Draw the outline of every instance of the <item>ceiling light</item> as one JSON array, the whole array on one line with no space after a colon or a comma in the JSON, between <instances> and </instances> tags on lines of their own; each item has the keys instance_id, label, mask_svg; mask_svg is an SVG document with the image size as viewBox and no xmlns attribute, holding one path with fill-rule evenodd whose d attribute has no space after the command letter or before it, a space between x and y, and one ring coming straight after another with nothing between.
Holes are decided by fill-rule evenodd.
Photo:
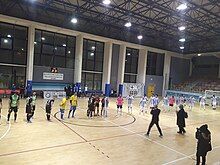
<instances>
[{"instance_id":1,"label":"ceiling light","mask_svg":"<svg viewBox=\"0 0 220 165\"><path fill-rule=\"evenodd\" d=\"M71 22L75 24L76 23L78 22L77 18L73 18L72 17Z\"/></svg>"},{"instance_id":2,"label":"ceiling light","mask_svg":"<svg viewBox=\"0 0 220 165\"><path fill-rule=\"evenodd\" d=\"M95 46L92 46L91 49L94 50L95 50Z\"/></svg>"},{"instance_id":3,"label":"ceiling light","mask_svg":"<svg viewBox=\"0 0 220 165\"><path fill-rule=\"evenodd\" d=\"M43 37L40 39L44 41L46 39Z\"/></svg>"},{"instance_id":4,"label":"ceiling light","mask_svg":"<svg viewBox=\"0 0 220 165\"><path fill-rule=\"evenodd\" d=\"M34 42L35 46L37 43L38 42Z\"/></svg>"},{"instance_id":5,"label":"ceiling light","mask_svg":"<svg viewBox=\"0 0 220 165\"><path fill-rule=\"evenodd\" d=\"M72 53L70 52L72 51L68 51L68 54Z\"/></svg>"},{"instance_id":6,"label":"ceiling light","mask_svg":"<svg viewBox=\"0 0 220 165\"><path fill-rule=\"evenodd\" d=\"M57 47L53 48L56 50L57 50Z\"/></svg>"},{"instance_id":7,"label":"ceiling light","mask_svg":"<svg viewBox=\"0 0 220 165\"><path fill-rule=\"evenodd\" d=\"M94 55L93 51L91 54L90 52L90 56L94 56Z\"/></svg>"},{"instance_id":8,"label":"ceiling light","mask_svg":"<svg viewBox=\"0 0 220 165\"><path fill-rule=\"evenodd\" d=\"M21 50L24 51L23 47Z\"/></svg>"},{"instance_id":9,"label":"ceiling light","mask_svg":"<svg viewBox=\"0 0 220 165\"><path fill-rule=\"evenodd\" d=\"M63 44L63 47L66 47L66 44Z\"/></svg>"},{"instance_id":10,"label":"ceiling light","mask_svg":"<svg viewBox=\"0 0 220 165\"><path fill-rule=\"evenodd\" d=\"M185 38L182 38L178 40L181 42L185 42Z\"/></svg>"},{"instance_id":11,"label":"ceiling light","mask_svg":"<svg viewBox=\"0 0 220 165\"><path fill-rule=\"evenodd\" d=\"M136 37L140 40L144 37L141 35L139 35Z\"/></svg>"},{"instance_id":12,"label":"ceiling light","mask_svg":"<svg viewBox=\"0 0 220 165\"><path fill-rule=\"evenodd\" d=\"M127 22L127 24L126 22L124 26L127 27L131 27L132 26L131 22Z\"/></svg>"},{"instance_id":13,"label":"ceiling light","mask_svg":"<svg viewBox=\"0 0 220 165\"><path fill-rule=\"evenodd\" d=\"M177 9L178 10L185 10L187 8L186 4L182 4L178 6Z\"/></svg>"},{"instance_id":14,"label":"ceiling light","mask_svg":"<svg viewBox=\"0 0 220 165\"><path fill-rule=\"evenodd\" d=\"M8 43L8 40L6 39L4 39L4 43Z\"/></svg>"},{"instance_id":15,"label":"ceiling light","mask_svg":"<svg viewBox=\"0 0 220 165\"><path fill-rule=\"evenodd\" d=\"M103 4L108 5L112 2L109 0L103 0L103 2L102 0Z\"/></svg>"},{"instance_id":16,"label":"ceiling light","mask_svg":"<svg viewBox=\"0 0 220 165\"><path fill-rule=\"evenodd\" d=\"M199 56L201 56L200 52L198 55Z\"/></svg>"},{"instance_id":17,"label":"ceiling light","mask_svg":"<svg viewBox=\"0 0 220 165\"><path fill-rule=\"evenodd\" d=\"M185 30L186 27L185 26L181 26L177 28L181 31Z\"/></svg>"},{"instance_id":18,"label":"ceiling light","mask_svg":"<svg viewBox=\"0 0 220 165\"><path fill-rule=\"evenodd\" d=\"M180 46L180 49L183 50L185 48L182 46Z\"/></svg>"},{"instance_id":19,"label":"ceiling light","mask_svg":"<svg viewBox=\"0 0 220 165\"><path fill-rule=\"evenodd\" d=\"M6 36L9 38L11 38L11 35L9 34Z\"/></svg>"},{"instance_id":20,"label":"ceiling light","mask_svg":"<svg viewBox=\"0 0 220 165\"><path fill-rule=\"evenodd\" d=\"M128 56L132 55L130 54L132 53L127 53Z\"/></svg>"}]
</instances>

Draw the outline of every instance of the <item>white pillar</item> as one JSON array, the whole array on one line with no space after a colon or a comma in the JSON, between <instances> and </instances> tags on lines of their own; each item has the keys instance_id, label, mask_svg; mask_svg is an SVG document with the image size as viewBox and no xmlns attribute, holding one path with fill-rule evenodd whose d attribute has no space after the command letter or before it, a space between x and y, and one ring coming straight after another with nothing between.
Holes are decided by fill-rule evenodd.
<instances>
[{"instance_id":1,"label":"white pillar","mask_svg":"<svg viewBox=\"0 0 220 165\"><path fill-rule=\"evenodd\" d=\"M34 56L34 48L35 32L35 28L34 26L30 26L28 29L28 39L27 56L27 60L26 77L26 90L27 94L30 94L32 92L32 88L33 72Z\"/></svg>"},{"instance_id":2,"label":"white pillar","mask_svg":"<svg viewBox=\"0 0 220 165\"><path fill-rule=\"evenodd\" d=\"M110 42L106 42L104 48L104 56L103 69L102 84L102 89L103 93L105 93L108 97L110 93L110 81L111 69L112 53L112 43Z\"/></svg>"},{"instance_id":3,"label":"white pillar","mask_svg":"<svg viewBox=\"0 0 220 165\"><path fill-rule=\"evenodd\" d=\"M118 76L117 83L118 89L118 93L123 92L119 90L120 87L120 90L123 86L122 85L124 81L124 73L125 67L126 51L126 46L124 45L120 45L119 57L118 68Z\"/></svg>"},{"instance_id":4,"label":"white pillar","mask_svg":"<svg viewBox=\"0 0 220 165\"><path fill-rule=\"evenodd\" d=\"M137 83L141 83L145 84L146 74L147 57L147 50L143 49L142 48L139 52L138 65L138 72L137 79Z\"/></svg>"},{"instance_id":5,"label":"white pillar","mask_svg":"<svg viewBox=\"0 0 220 165\"><path fill-rule=\"evenodd\" d=\"M219 63L219 67L218 78L220 78L220 61Z\"/></svg>"},{"instance_id":6,"label":"white pillar","mask_svg":"<svg viewBox=\"0 0 220 165\"><path fill-rule=\"evenodd\" d=\"M80 87L81 82L82 70L82 66L83 50L83 37L82 35L78 35L77 37L76 35L76 42L75 57L75 61L74 76L74 83L78 86L76 87Z\"/></svg>"},{"instance_id":7,"label":"white pillar","mask_svg":"<svg viewBox=\"0 0 220 165\"><path fill-rule=\"evenodd\" d=\"M190 63L189 76L190 78L192 76L193 66L192 59L190 59Z\"/></svg>"},{"instance_id":8,"label":"white pillar","mask_svg":"<svg viewBox=\"0 0 220 165\"><path fill-rule=\"evenodd\" d=\"M164 62L163 78L163 89L162 93L163 97L165 93L165 90L167 90L169 86L170 69L171 59L171 55L170 55L166 53L165 55Z\"/></svg>"}]
</instances>

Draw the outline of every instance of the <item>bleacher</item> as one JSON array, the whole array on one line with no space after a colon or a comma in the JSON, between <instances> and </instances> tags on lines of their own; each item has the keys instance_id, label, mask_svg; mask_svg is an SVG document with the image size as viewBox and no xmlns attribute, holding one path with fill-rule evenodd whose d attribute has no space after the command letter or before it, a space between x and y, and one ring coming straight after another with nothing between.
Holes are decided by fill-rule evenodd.
<instances>
[{"instance_id":1,"label":"bleacher","mask_svg":"<svg viewBox=\"0 0 220 165\"><path fill-rule=\"evenodd\" d=\"M214 79L208 78L210 79L204 78L200 78L198 79L192 78L188 80L178 84L174 84L171 86L171 90L181 91L197 93L203 93L206 91L204 90L209 90L220 91L220 79Z\"/></svg>"}]
</instances>

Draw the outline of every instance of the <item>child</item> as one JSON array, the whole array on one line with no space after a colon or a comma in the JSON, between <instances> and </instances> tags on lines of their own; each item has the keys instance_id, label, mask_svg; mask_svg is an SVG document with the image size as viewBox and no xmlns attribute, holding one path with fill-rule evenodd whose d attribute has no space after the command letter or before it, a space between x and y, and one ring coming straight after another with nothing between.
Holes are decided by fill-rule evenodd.
<instances>
[{"instance_id":1,"label":"child","mask_svg":"<svg viewBox=\"0 0 220 165\"><path fill-rule=\"evenodd\" d=\"M32 118L33 118L35 110L36 104L36 98L37 100L36 92L33 92L33 94L31 98L32 98Z\"/></svg>"},{"instance_id":2,"label":"child","mask_svg":"<svg viewBox=\"0 0 220 165\"><path fill-rule=\"evenodd\" d=\"M70 109L68 116L69 119L72 111L72 118L74 118L74 116L77 105L78 101L77 103L77 93L76 93L70 97L70 106L71 104Z\"/></svg>"},{"instance_id":3,"label":"child","mask_svg":"<svg viewBox=\"0 0 220 165\"><path fill-rule=\"evenodd\" d=\"M97 116L99 116L99 107L100 99L98 95L97 95L95 99L95 106L97 109Z\"/></svg>"},{"instance_id":4,"label":"child","mask_svg":"<svg viewBox=\"0 0 220 165\"><path fill-rule=\"evenodd\" d=\"M170 106L169 110L174 106L175 100L174 96L173 96L169 98L169 108Z\"/></svg>"},{"instance_id":5,"label":"child","mask_svg":"<svg viewBox=\"0 0 220 165\"><path fill-rule=\"evenodd\" d=\"M123 103L123 99L121 95L120 94L116 101L117 107L117 115L118 115L120 111L120 115L122 115L122 109Z\"/></svg>"},{"instance_id":6,"label":"child","mask_svg":"<svg viewBox=\"0 0 220 165\"><path fill-rule=\"evenodd\" d=\"M9 103L9 109L7 119L7 121L9 124L11 112L14 111L14 122L16 122L18 109L19 107L19 97L17 93L13 91L12 90L12 95L10 96Z\"/></svg>"},{"instance_id":7,"label":"child","mask_svg":"<svg viewBox=\"0 0 220 165\"><path fill-rule=\"evenodd\" d=\"M33 114L32 107L32 101L33 101L31 97L28 97L26 100L26 110L27 116L26 114L27 118L27 123L32 123L31 120L30 120Z\"/></svg>"},{"instance_id":8,"label":"child","mask_svg":"<svg viewBox=\"0 0 220 165\"><path fill-rule=\"evenodd\" d=\"M153 99L153 103L154 107L159 105L159 99L157 93Z\"/></svg>"},{"instance_id":9,"label":"child","mask_svg":"<svg viewBox=\"0 0 220 165\"><path fill-rule=\"evenodd\" d=\"M62 121L64 118L64 112L66 108L67 101L65 97L64 97L61 102L60 105L60 109L61 117Z\"/></svg>"},{"instance_id":10,"label":"child","mask_svg":"<svg viewBox=\"0 0 220 165\"><path fill-rule=\"evenodd\" d=\"M195 99L191 96L188 101L189 109L192 110L195 104Z\"/></svg>"},{"instance_id":11,"label":"child","mask_svg":"<svg viewBox=\"0 0 220 165\"><path fill-rule=\"evenodd\" d=\"M131 113L132 115L132 103L134 99L134 97L129 94L126 98L128 102L128 113Z\"/></svg>"},{"instance_id":12,"label":"child","mask_svg":"<svg viewBox=\"0 0 220 165\"><path fill-rule=\"evenodd\" d=\"M139 114L143 113L143 115L145 111L145 107L148 100L145 94L141 99L139 104L140 106L140 110ZM147 111L146 110L146 112L147 112Z\"/></svg>"},{"instance_id":13,"label":"child","mask_svg":"<svg viewBox=\"0 0 220 165\"><path fill-rule=\"evenodd\" d=\"M163 99L163 106L165 111L166 111L170 108L168 108L169 104L169 101L167 95L165 95Z\"/></svg>"},{"instance_id":14,"label":"child","mask_svg":"<svg viewBox=\"0 0 220 165\"><path fill-rule=\"evenodd\" d=\"M90 102L88 102L88 109L87 116L90 118L92 118L93 114L92 116L93 111L95 116L95 100L94 99Z\"/></svg>"},{"instance_id":15,"label":"child","mask_svg":"<svg viewBox=\"0 0 220 165\"><path fill-rule=\"evenodd\" d=\"M48 121L51 121L50 117L53 103L54 103L54 102L53 98L52 100L49 100L47 101L45 109L46 109L46 116Z\"/></svg>"},{"instance_id":16,"label":"child","mask_svg":"<svg viewBox=\"0 0 220 165\"><path fill-rule=\"evenodd\" d=\"M150 98L150 109L153 109L154 107L154 103L155 105L154 100L155 102L155 97L153 93L152 96Z\"/></svg>"}]
</instances>

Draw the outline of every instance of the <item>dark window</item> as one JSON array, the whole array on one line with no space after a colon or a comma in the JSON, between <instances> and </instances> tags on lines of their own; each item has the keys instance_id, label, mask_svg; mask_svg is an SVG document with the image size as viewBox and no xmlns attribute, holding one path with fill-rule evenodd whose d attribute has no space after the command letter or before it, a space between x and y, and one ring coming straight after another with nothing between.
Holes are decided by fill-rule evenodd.
<instances>
[{"instance_id":1,"label":"dark window","mask_svg":"<svg viewBox=\"0 0 220 165\"><path fill-rule=\"evenodd\" d=\"M56 33L38 30L36 30L35 33L35 48L34 52L35 52L34 64L36 65L45 66L56 67L69 68L74 69L75 49L75 37Z\"/></svg>"},{"instance_id":2,"label":"dark window","mask_svg":"<svg viewBox=\"0 0 220 165\"><path fill-rule=\"evenodd\" d=\"M82 83L81 86L82 84L82 88L83 90L86 84L87 86L89 91L90 90L101 90L102 86L102 73L93 73L83 72L82 75L82 80L81 78Z\"/></svg>"},{"instance_id":3,"label":"dark window","mask_svg":"<svg viewBox=\"0 0 220 165\"><path fill-rule=\"evenodd\" d=\"M19 64L26 65L27 57L27 33L28 29L25 27L15 25L4 23L0 23L0 62L2 63L15 64Z\"/></svg>"}]
</instances>

